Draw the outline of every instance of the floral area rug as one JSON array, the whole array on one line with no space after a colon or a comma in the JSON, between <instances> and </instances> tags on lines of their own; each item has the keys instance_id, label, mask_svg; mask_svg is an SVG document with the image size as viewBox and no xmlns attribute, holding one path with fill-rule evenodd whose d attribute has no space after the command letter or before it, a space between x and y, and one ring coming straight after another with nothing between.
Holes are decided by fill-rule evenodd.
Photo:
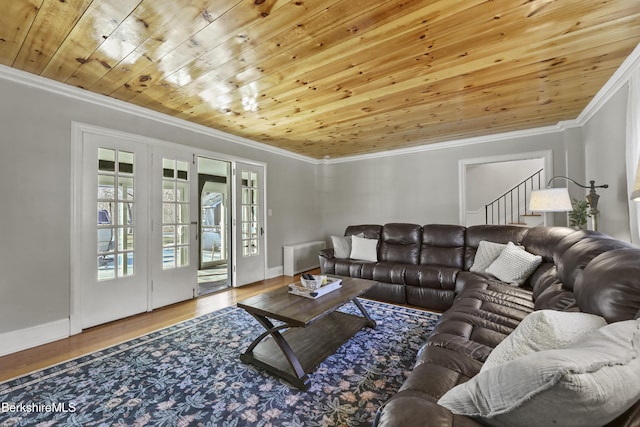
<instances>
[{"instance_id":1,"label":"floral area rug","mask_svg":"<svg viewBox=\"0 0 640 427\"><path fill-rule=\"evenodd\" d=\"M259 369L241 362L238 355L264 330L245 310L232 307L181 323L113 347L0 384L0 426L275 426L351 426L370 425L378 407L396 392L413 366L417 351L427 338L439 318L437 314L366 300L361 301L377 324L375 329L365 328L324 361L310 377L310 389L303 392ZM355 305L350 303L340 310L357 313Z\"/></svg>"}]
</instances>

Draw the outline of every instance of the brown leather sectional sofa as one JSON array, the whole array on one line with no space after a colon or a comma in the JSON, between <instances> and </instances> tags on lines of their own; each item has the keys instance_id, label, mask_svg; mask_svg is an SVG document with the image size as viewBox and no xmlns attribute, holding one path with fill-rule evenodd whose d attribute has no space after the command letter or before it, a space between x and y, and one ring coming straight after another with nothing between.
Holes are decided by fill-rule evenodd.
<instances>
[{"instance_id":1,"label":"brown leather sectional sofa","mask_svg":"<svg viewBox=\"0 0 640 427\"><path fill-rule=\"evenodd\" d=\"M375 422L376 426L481 426L478 420L454 414L437 402L446 392L476 375L493 349L509 335L526 316L536 310L547 309L586 312L604 317L608 323L640 318L640 249L601 233L558 227L481 226L386 224L348 226L344 236L356 235L378 240L377 262L335 257L333 249L324 250L319 254L322 273L371 279L378 282L367 296L379 300L416 306L444 312L441 319L427 342L419 353L413 370L397 394L379 410ZM542 262L522 286L517 287L502 282L487 274L470 272L479 245L482 240L500 243L513 242L531 253L542 256ZM612 422L608 426L640 426L640 401Z\"/></svg>"}]
</instances>

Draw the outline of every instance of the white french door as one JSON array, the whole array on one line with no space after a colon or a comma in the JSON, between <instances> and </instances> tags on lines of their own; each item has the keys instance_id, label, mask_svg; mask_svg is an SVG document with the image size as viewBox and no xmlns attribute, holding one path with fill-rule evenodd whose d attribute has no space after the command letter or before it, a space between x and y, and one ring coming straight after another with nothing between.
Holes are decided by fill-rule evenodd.
<instances>
[{"instance_id":1,"label":"white french door","mask_svg":"<svg viewBox=\"0 0 640 427\"><path fill-rule=\"evenodd\" d=\"M264 200L264 166L236 162L235 169L235 232L234 283L236 287L265 279L265 269Z\"/></svg>"},{"instance_id":2,"label":"white french door","mask_svg":"<svg viewBox=\"0 0 640 427\"><path fill-rule=\"evenodd\" d=\"M152 182L153 188L151 192L151 296L150 307L155 308L192 298L196 295L198 259L197 230L198 213L197 176L193 155L188 152L154 147L152 157Z\"/></svg>"},{"instance_id":3,"label":"white french door","mask_svg":"<svg viewBox=\"0 0 640 427\"><path fill-rule=\"evenodd\" d=\"M147 228L148 206L148 158L146 145L110 135L84 133L82 138L81 227L81 262L79 267L81 327L85 328L146 311L148 307Z\"/></svg>"}]
</instances>

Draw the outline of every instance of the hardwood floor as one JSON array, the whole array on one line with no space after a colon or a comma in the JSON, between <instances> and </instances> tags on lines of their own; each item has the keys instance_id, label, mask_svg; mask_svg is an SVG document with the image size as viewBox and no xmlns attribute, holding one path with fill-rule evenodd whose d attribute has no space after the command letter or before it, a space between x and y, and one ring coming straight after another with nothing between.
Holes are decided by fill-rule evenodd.
<instances>
[{"instance_id":1,"label":"hardwood floor","mask_svg":"<svg viewBox=\"0 0 640 427\"><path fill-rule=\"evenodd\" d=\"M237 288L233 288L155 310L151 312L141 314L84 330L83 332L65 339L15 353L0 358L0 382L4 381L44 368L100 350L174 324L234 305L238 301L263 292L287 285L298 279L286 275Z\"/></svg>"}]
</instances>

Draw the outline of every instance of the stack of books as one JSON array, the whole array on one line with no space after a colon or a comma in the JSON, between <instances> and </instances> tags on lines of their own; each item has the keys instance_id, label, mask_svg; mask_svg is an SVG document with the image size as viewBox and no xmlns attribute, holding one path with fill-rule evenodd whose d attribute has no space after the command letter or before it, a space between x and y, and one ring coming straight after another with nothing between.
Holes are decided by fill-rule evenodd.
<instances>
[{"instance_id":1,"label":"stack of books","mask_svg":"<svg viewBox=\"0 0 640 427\"><path fill-rule=\"evenodd\" d=\"M299 282L293 283L288 285L289 289L289 293L292 294L312 299L315 299L341 288L341 284L342 280L338 278L331 277L327 277L326 282L319 288L315 290L312 290L305 287Z\"/></svg>"}]
</instances>

